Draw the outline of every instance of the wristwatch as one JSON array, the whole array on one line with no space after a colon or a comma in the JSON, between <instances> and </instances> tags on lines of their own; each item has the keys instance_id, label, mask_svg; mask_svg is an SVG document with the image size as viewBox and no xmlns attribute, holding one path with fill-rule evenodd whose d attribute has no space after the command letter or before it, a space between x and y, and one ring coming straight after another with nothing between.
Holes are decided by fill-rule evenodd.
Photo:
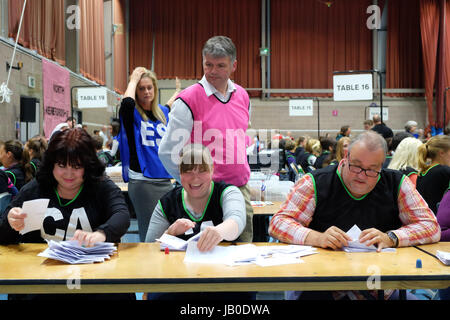
<instances>
[{"instance_id":1,"label":"wristwatch","mask_svg":"<svg viewBox=\"0 0 450 320\"><path fill-rule=\"evenodd\" d=\"M390 231L388 231L387 234L389 238L393 241L394 245L393 247L397 247L398 245L398 238L394 232Z\"/></svg>"}]
</instances>

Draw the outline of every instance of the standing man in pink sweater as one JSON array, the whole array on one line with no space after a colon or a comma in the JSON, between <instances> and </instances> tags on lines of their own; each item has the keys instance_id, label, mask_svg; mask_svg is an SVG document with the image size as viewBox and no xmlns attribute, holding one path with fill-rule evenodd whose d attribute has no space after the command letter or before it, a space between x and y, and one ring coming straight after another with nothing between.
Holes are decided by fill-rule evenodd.
<instances>
[{"instance_id":1,"label":"standing man in pink sweater","mask_svg":"<svg viewBox=\"0 0 450 320\"><path fill-rule=\"evenodd\" d=\"M246 205L246 226L238 241L251 242L253 237L252 223L253 211L250 201L250 191L247 183L250 176L250 168L247 160L245 139L250 117L250 100L246 91L241 87L230 80L230 76L236 69L237 64L236 55L236 49L231 39L224 36L216 36L209 39L205 44L202 51L204 76L199 82L187 88L181 92L172 107L170 114L171 119L160 145L159 156L166 169L176 180L180 181L178 169L180 150L188 143L200 143L210 149L214 162L214 173L213 180L217 182L223 182L239 187L245 199Z\"/></svg>"}]
</instances>

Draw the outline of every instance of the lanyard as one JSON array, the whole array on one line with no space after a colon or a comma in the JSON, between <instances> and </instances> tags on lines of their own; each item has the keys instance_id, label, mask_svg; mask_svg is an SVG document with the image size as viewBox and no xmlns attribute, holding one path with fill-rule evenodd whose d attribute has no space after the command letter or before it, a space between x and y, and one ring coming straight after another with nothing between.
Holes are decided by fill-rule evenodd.
<instances>
[{"instance_id":1,"label":"lanyard","mask_svg":"<svg viewBox=\"0 0 450 320\"><path fill-rule=\"evenodd\" d=\"M82 190L84 185L82 185L79 190L75 197L71 200L65 204L63 205L61 202L61 200L56 188L54 189L57 197L58 199L59 204L61 207L65 207L69 205L75 201L78 197L80 194Z\"/></svg>"}]
</instances>

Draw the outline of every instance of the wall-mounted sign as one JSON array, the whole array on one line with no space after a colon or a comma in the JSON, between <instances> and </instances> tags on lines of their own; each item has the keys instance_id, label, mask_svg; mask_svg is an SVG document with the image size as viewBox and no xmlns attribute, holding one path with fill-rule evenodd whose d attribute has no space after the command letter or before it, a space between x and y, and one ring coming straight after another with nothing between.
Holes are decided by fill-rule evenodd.
<instances>
[{"instance_id":1,"label":"wall-mounted sign","mask_svg":"<svg viewBox=\"0 0 450 320\"><path fill-rule=\"evenodd\" d=\"M379 107L369 107L368 119L373 119L373 116L376 114L381 114L381 108ZM389 120L389 108L387 107L383 107L383 122Z\"/></svg>"},{"instance_id":2,"label":"wall-mounted sign","mask_svg":"<svg viewBox=\"0 0 450 320\"><path fill-rule=\"evenodd\" d=\"M293 99L289 100L289 116L313 116L313 100L301 99Z\"/></svg>"},{"instance_id":3,"label":"wall-mounted sign","mask_svg":"<svg viewBox=\"0 0 450 320\"><path fill-rule=\"evenodd\" d=\"M349 75L333 75L334 101L348 101L369 100L373 100L373 78L372 74L353 74Z\"/></svg>"},{"instance_id":4,"label":"wall-mounted sign","mask_svg":"<svg viewBox=\"0 0 450 320\"><path fill-rule=\"evenodd\" d=\"M98 88L79 88L77 92L78 106L79 109L88 108L104 108L108 107L107 100L107 89L103 87Z\"/></svg>"}]
</instances>

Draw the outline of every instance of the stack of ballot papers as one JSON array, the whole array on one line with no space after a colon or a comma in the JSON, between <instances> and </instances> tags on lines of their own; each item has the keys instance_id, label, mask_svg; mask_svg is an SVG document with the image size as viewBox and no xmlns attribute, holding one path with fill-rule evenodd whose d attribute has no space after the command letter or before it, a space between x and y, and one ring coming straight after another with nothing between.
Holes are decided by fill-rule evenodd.
<instances>
[{"instance_id":1,"label":"stack of ballot papers","mask_svg":"<svg viewBox=\"0 0 450 320\"><path fill-rule=\"evenodd\" d=\"M44 251L38 254L38 256L44 257L57 260L71 264L86 264L98 262L103 262L111 257L117 250L113 243L100 242L95 244L93 247L84 247L79 245L78 241L64 241L58 242L51 240L48 243L48 248Z\"/></svg>"},{"instance_id":2,"label":"stack of ballot papers","mask_svg":"<svg viewBox=\"0 0 450 320\"><path fill-rule=\"evenodd\" d=\"M354 225L350 230L346 232L349 237L353 239L352 241L348 241L348 246L344 246L343 249L346 252L372 252L377 251L377 247L373 246L375 245L368 246L363 243L359 242L359 237L362 231L360 229L357 225ZM395 248L385 248L381 250L383 251L381 252L396 252Z\"/></svg>"},{"instance_id":3,"label":"stack of ballot papers","mask_svg":"<svg viewBox=\"0 0 450 320\"><path fill-rule=\"evenodd\" d=\"M443 263L448 266L449 264L450 266L450 252L439 251L439 249L436 254L437 258Z\"/></svg>"},{"instance_id":4,"label":"stack of ballot papers","mask_svg":"<svg viewBox=\"0 0 450 320\"><path fill-rule=\"evenodd\" d=\"M189 263L227 264L225 265L234 266L248 264L255 264L261 266L272 266L299 263L304 262L300 257L318 253L315 248L310 246L294 245L256 246L252 244L224 246L216 246L213 250L206 252L199 252L196 242L189 242L187 248L184 262Z\"/></svg>"}]
</instances>

